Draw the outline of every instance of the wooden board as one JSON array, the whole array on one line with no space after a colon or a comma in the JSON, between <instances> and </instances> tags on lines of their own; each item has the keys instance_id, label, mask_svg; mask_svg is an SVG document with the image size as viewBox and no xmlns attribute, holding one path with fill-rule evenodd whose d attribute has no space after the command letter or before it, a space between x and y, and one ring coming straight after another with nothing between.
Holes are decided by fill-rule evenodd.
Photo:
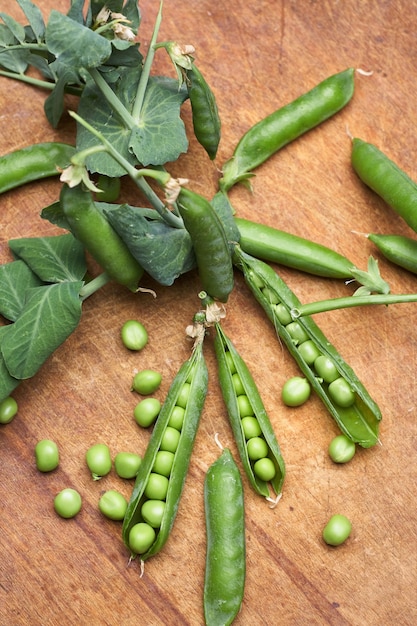
<instances>
[{"instance_id":1,"label":"wooden board","mask_svg":"<svg viewBox=\"0 0 417 626\"><path fill-rule=\"evenodd\" d=\"M206 470L219 454L213 435L236 451L220 394L212 343L207 341L206 354L210 372L209 391L182 500L173 532L162 553L149 561L140 579L138 563L130 563L120 535L120 524L104 519L96 508L102 492L115 487L129 497L132 485L114 474L93 483L83 460L86 449L95 442L108 443L113 455L122 450L144 452L150 433L140 430L131 415L138 398L129 391L133 372L146 367L158 369L164 377L158 396L162 401L177 370L190 351L184 332L198 306L199 283L194 272L164 289L147 279L144 284L157 290L157 300L146 294L135 296L112 283L85 303L81 325L32 380L22 383L14 395L19 405L18 417L0 432L1 483L0 618L1 626L96 624L102 626L203 625L202 596L205 555L203 483ZM339 430L317 398L297 409L284 408L279 396L284 381L298 370L238 274L223 326L246 361L259 386L286 460L287 472L283 498L275 510L253 493L244 477L247 537L247 576L245 598L235 626L355 625L414 624L417 618L416 513L416 311L414 305L346 310L317 316L317 322L365 384L382 409L381 444L370 450L360 449L351 464L336 467L328 458L326 447ZM224 130L217 160L213 165L193 139L188 153L170 168L173 174L189 178L193 189L210 197L216 190L220 169L243 133L254 123L334 73L351 66L374 72L371 76L357 76L355 97L344 111L283 150L257 171L252 195L240 187L230 195L238 214L270 224L335 248L365 270L369 253L376 256L393 292L416 292L416 277L385 262L366 239L351 231L412 234L404 223L358 181L350 166L350 133L377 144L416 180L417 2L314 1L221 2L165 0L161 38L195 44L197 61L216 93ZM73 123L68 119L54 131L43 118L44 92L0 78L0 154L38 141L73 138ZM60 232L39 218L40 209L58 198L58 180L37 183L1 196L0 262L9 261L8 239ZM352 293L352 286L279 268L282 276L304 302ZM150 342L140 354L128 354L119 341L120 326L129 318L139 318L149 330ZM352 537L336 550L321 541L321 529L333 513L345 513L353 523ZM42 438L55 439L61 451L61 467L49 475L40 475L34 465L34 445ZM81 491L83 510L74 520L63 521L53 513L53 496L66 485ZM158 3L143 0L141 42L146 51ZM66 12L69 2L62 0L39 0L46 18L52 8ZM172 72L161 52L155 61L159 72ZM25 22L15 2L3 9ZM184 120L191 131L190 107L184 105ZM140 201L127 189L132 203ZM68 97L69 108L77 103Z\"/></svg>"}]
</instances>

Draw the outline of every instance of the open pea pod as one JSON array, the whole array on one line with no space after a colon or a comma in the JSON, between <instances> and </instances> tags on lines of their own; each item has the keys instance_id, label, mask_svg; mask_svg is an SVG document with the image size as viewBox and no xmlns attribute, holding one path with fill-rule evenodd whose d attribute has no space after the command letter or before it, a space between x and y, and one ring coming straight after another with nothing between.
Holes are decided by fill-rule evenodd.
<instances>
[{"instance_id":1,"label":"open pea pod","mask_svg":"<svg viewBox=\"0 0 417 626\"><path fill-rule=\"evenodd\" d=\"M219 324L217 323L214 344L218 367L220 385L241 460L249 481L256 492L274 502L278 500L281 494L285 475L285 464L273 429L255 382L245 362ZM253 444L255 439L260 439L266 443L264 456L250 455L250 440ZM267 459L272 471L267 477L257 463L262 459ZM238 397L244 397L245 403L249 408L244 415L239 405ZM249 428L245 428L245 417L250 417ZM269 485L271 486L275 496L271 496Z\"/></svg>"},{"instance_id":2,"label":"open pea pod","mask_svg":"<svg viewBox=\"0 0 417 626\"><path fill-rule=\"evenodd\" d=\"M172 420L173 412L179 408L184 410L182 424L176 427L179 431L179 436L168 477L168 487L165 495L160 499L163 503L163 516L158 524L152 523L154 539L139 555L142 561L158 553L166 543L174 523L187 473L196 434L207 391L208 373L201 342L197 343L190 358L183 363L172 383L155 425L147 448L138 472L123 524L122 533L123 541L134 557L139 553L131 547L130 533L135 524L145 524L149 521L143 515L142 508L146 501L150 500L146 493L150 473L156 474L155 463L158 452L162 450L161 444Z\"/></svg>"},{"instance_id":3,"label":"open pea pod","mask_svg":"<svg viewBox=\"0 0 417 626\"><path fill-rule=\"evenodd\" d=\"M297 319L297 327L302 339L297 339L293 332L293 321L290 311L298 308L301 304L297 297L269 265L245 253L236 245L235 252L235 263L242 271L249 287L273 324L278 335L296 361L299 367L313 388L325 405L343 433L356 443L365 448L375 445L378 441L379 423L382 417L380 410L352 369L344 360L333 345L328 340L311 317L307 316ZM340 379L344 380L352 393L352 400L348 406L340 406L334 399L329 391L330 384L322 380L312 363L305 359L301 347L305 341L311 341L319 354L328 357L335 367Z\"/></svg>"}]
</instances>

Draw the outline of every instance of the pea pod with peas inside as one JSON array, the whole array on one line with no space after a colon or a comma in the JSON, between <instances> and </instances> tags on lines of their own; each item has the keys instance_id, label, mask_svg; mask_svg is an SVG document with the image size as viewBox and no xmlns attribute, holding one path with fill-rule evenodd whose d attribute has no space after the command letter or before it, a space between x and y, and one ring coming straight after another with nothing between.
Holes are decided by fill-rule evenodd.
<instances>
[{"instance_id":1,"label":"pea pod with peas inside","mask_svg":"<svg viewBox=\"0 0 417 626\"><path fill-rule=\"evenodd\" d=\"M134 487L123 523L122 535L125 544L133 556L140 554L141 562L158 553L166 543L174 523L187 473L194 442L207 391L208 374L203 352L203 338L196 343L189 359L183 363L171 385L156 422L148 445L139 468Z\"/></svg>"},{"instance_id":2,"label":"pea pod with peas inside","mask_svg":"<svg viewBox=\"0 0 417 626\"><path fill-rule=\"evenodd\" d=\"M308 316L293 320L291 312L300 306L299 300L286 284L269 265L245 253L236 245L235 252L235 263L242 270L247 284L273 324L280 339L285 345L303 373L338 425L341 431L353 441L365 448L375 445L378 441L379 423L381 419L380 410L354 372L324 335L312 318Z\"/></svg>"},{"instance_id":3,"label":"pea pod with peas inside","mask_svg":"<svg viewBox=\"0 0 417 626\"><path fill-rule=\"evenodd\" d=\"M269 418L254 380L245 362L219 324L217 322L214 343L218 366L220 386L226 406L241 460L248 478L255 491L275 503L280 497L285 474L285 466L281 451ZM271 496L269 485L275 494Z\"/></svg>"}]
</instances>

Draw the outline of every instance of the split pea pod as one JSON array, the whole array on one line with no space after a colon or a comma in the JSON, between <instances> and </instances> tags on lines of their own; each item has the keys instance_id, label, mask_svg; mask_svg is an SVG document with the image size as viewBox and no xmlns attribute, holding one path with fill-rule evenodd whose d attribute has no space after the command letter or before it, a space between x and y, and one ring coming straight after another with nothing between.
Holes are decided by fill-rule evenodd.
<instances>
[{"instance_id":1,"label":"split pea pod","mask_svg":"<svg viewBox=\"0 0 417 626\"><path fill-rule=\"evenodd\" d=\"M229 417L241 460L249 481L256 492L274 503L280 497L285 474L285 464L274 431L255 382L245 362L219 324L217 323L214 344L218 366L220 386ZM275 495L271 496L269 484Z\"/></svg>"},{"instance_id":2,"label":"split pea pod","mask_svg":"<svg viewBox=\"0 0 417 626\"><path fill-rule=\"evenodd\" d=\"M117 282L127 287L132 291L136 291L144 271L131 254L126 245L113 228L93 200L91 192L81 184L71 188L65 183L61 189L60 200L60 206L72 233L85 247L108 275Z\"/></svg>"},{"instance_id":3,"label":"split pea pod","mask_svg":"<svg viewBox=\"0 0 417 626\"><path fill-rule=\"evenodd\" d=\"M352 143L351 162L354 170L362 181L388 204L413 230L417 233L417 184L393 161L377 147L358 138L353 138Z\"/></svg>"},{"instance_id":4,"label":"split pea pod","mask_svg":"<svg viewBox=\"0 0 417 626\"><path fill-rule=\"evenodd\" d=\"M207 391L208 377L207 368L203 354L203 345L202 341L196 345L191 356L180 368L171 385L154 427L149 443L139 469L123 523L122 536L125 544L133 556L139 554L142 561L158 553L166 543L174 523L187 473L194 442Z\"/></svg>"},{"instance_id":5,"label":"split pea pod","mask_svg":"<svg viewBox=\"0 0 417 626\"><path fill-rule=\"evenodd\" d=\"M246 281L256 299L262 307L273 324L280 339L285 345L303 373L336 422L342 432L353 441L365 448L375 445L378 441L379 423L381 419L380 410L354 372L324 335L311 317L307 316L294 321L290 312L300 306L299 300L286 284L269 265L248 255L237 246L235 247L236 263L243 273Z\"/></svg>"},{"instance_id":6,"label":"split pea pod","mask_svg":"<svg viewBox=\"0 0 417 626\"><path fill-rule=\"evenodd\" d=\"M413 273L417 274L417 241L409 237L389 234L376 234L372 233L367 235L367 238L375 244L384 257L393 263Z\"/></svg>"},{"instance_id":7,"label":"split pea pod","mask_svg":"<svg viewBox=\"0 0 417 626\"><path fill-rule=\"evenodd\" d=\"M199 276L203 290L213 298L225 303L233 288L234 280L231 253L225 230L219 217L208 200L196 193L186 188L181 188L178 198L177 203L185 227L190 235L196 258Z\"/></svg>"},{"instance_id":8,"label":"split pea pod","mask_svg":"<svg viewBox=\"0 0 417 626\"><path fill-rule=\"evenodd\" d=\"M60 175L60 169L64 168L70 164L71 158L75 153L75 147L61 142L44 142L31 145L14 151L0 157L0 194L8 191L24 184L49 177Z\"/></svg>"},{"instance_id":9,"label":"split pea pod","mask_svg":"<svg viewBox=\"0 0 417 626\"><path fill-rule=\"evenodd\" d=\"M204 614L206 626L226 626L231 624L240 609L244 593L246 569L246 556L243 488L240 473L229 449L225 448L219 458L211 465L206 474L204 486L204 497L207 543L204 588Z\"/></svg>"},{"instance_id":10,"label":"split pea pod","mask_svg":"<svg viewBox=\"0 0 417 626\"><path fill-rule=\"evenodd\" d=\"M303 134L320 124L343 108L352 98L354 91L354 69L350 68L339 73L332 75L298 98L277 110L250 128L239 141L232 156L223 166L223 176L219 182L220 188L225 192L238 182L244 182L253 176L252 171L264 162L280 149Z\"/></svg>"},{"instance_id":11,"label":"split pea pod","mask_svg":"<svg viewBox=\"0 0 417 626\"><path fill-rule=\"evenodd\" d=\"M221 134L221 123L214 94L200 71L193 63L190 69L186 70L188 92L191 104L194 133L198 141L206 151L212 161L216 157Z\"/></svg>"}]
</instances>

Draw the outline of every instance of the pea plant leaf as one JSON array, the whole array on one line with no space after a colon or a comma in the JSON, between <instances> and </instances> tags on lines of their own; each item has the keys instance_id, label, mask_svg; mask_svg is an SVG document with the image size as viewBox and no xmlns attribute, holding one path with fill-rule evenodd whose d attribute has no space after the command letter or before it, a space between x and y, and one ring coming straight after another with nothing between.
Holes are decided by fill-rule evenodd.
<instances>
[{"instance_id":1,"label":"pea plant leaf","mask_svg":"<svg viewBox=\"0 0 417 626\"><path fill-rule=\"evenodd\" d=\"M11 394L12 391L17 387L20 382L19 380L11 376L6 366L5 362L1 353L0 354L0 402ZM8 325L0 327L0 347L2 342L6 335L12 327L12 325Z\"/></svg>"},{"instance_id":2,"label":"pea plant leaf","mask_svg":"<svg viewBox=\"0 0 417 626\"><path fill-rule=\"evenodd\" d=\"M9 246L14 255L22 259L43 282L50 282L77 281L83 278L86 272L86 263L83 245L71 234L65 234L56 236L27 238L22 238L9 241Z\"/></svg>"},{"instance_id":3,"label":"pea plant leaf","mask_svg":"<svg viewBox=\"0 0 417 626\"><path fill-rule=\"evenodd\" d=\"M8 320L15 321L20 315L24 307L26 296L28 289L42 285L42 282L37 275L33 273L27 264L22 260L17 260L0 266L0 314Z\"/></svg>"},{"instance_id":4,"label":"pea plant leaf","mask_svg":"<svg viewBox=\"0 0 417 626\"><path fill-rule=\"evenodd\" d=\"M386 294L390 293L390 286L381 276L377 259L372 256L370 256L368 260L368 268L366 272L357 268L352 268L351 272L357 282L362 285L354 292L353 296L371 295L371 293L375 293Z\"/></svg>"},{"instance_id":5,"label":"pea plant leaf","mask_svg":"<svg viewBox=\"0 0 417 626\"><path fill-rule=\"evenodd\" d=\"M162 285L171 286L177 277L195 267L195 259L191 241L188 232L182 228L172 228L161 219L149 220L144 217L141 209L127 205L120 205L104 211L110 222L126 244L132 254L149 275Z\"/></svg>"},{"instance_id":6,"label":"pea plant leaf","mask_svg":"<svg viewBox=\"0 0 417 626\"><path fill-rule=\"evenodd\" d=\"M37 287L28 290L24 310L15 322L11 324L0 345L0 349L9 374L16 379L26 379L32 377L49 356L55 351L76 328L81 318L81 301L79 293L83 283L79 282L65 282Z\"/></svg>"},{"instance_id":7,"label":"pea plant leaf","mask_svg":"<svg viewBox=\"0 0 417 626\"><path fill-rule=\"evenodd\" d=\"M39 8L33 3L29 0L16 0L28 20L30 26L39 44L44 38L45 32L45 25L42 14Z\"/></svg>"},{"instance_id":8,"label":"pea plant leaf","mask_svg":"<svg viewBox=\"0 0 417 626\"><path fill-rule=\"evenodd\" d=\"M15 39L20 43L24 42L26 37L26 33L24 27L10 16L0 11L0 17L3 21L12 34Z\"/></svg>"}]
</instances>

